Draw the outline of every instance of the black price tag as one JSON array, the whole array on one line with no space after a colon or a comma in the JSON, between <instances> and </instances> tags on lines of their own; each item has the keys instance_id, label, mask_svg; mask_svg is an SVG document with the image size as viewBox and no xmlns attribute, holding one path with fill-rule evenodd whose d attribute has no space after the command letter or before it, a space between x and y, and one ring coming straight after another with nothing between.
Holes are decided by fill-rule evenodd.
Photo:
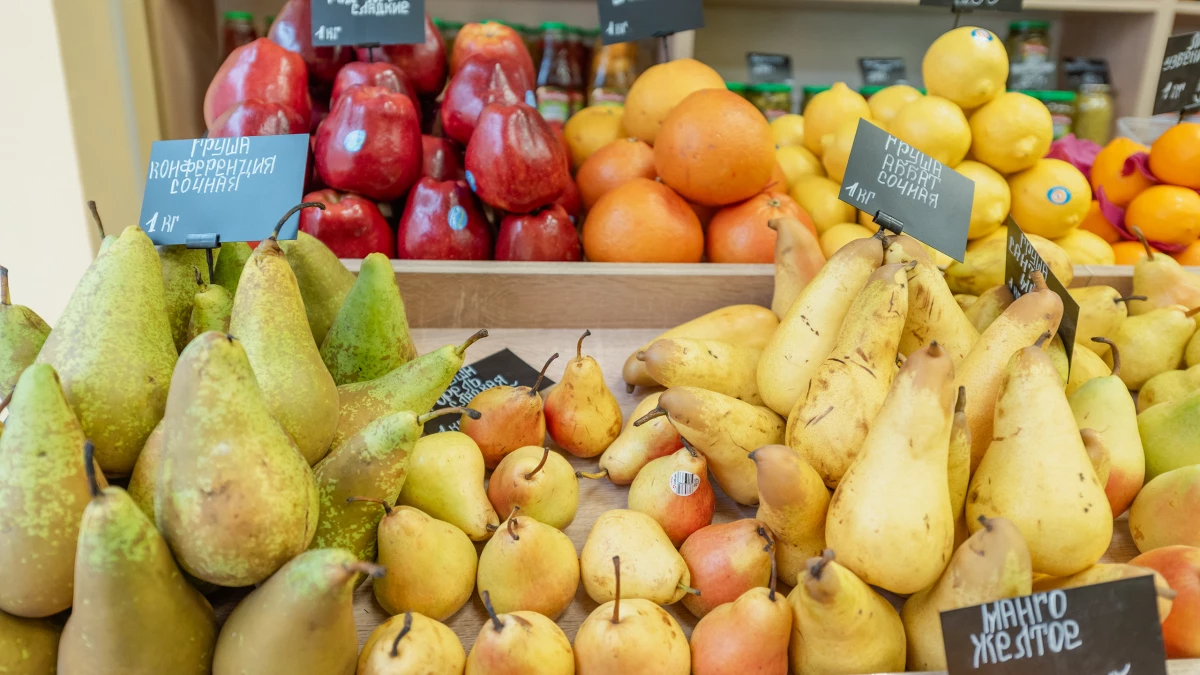
<instances>
[{"instance_id":1,"label":"black price tag","mask_svg":"<svg viewBox=\"0 0 1200 675\"><path fill-rule=\"evenodd\" d=\"M307 134L158 141L153 143L144 191L139 223L157 245L186 244L189 235L219 234L222 242L257 241L268 237L279 218L302 199L310 141ZM295 239L300 217L295 214L282 229L279 239Z\"/></svg>"},{"instance_id":2,"label":"black price tag","mask_svg":"<svg viewBox=\"0 0 1200 675\"><path fill-rule=\"evenodd\" d=\"M940 613L949 675L1055 675L1066 673L1082 675L1166 675L1166 657L1157 606L1157 594L1152 576L1146 576L1095 585L1041 593Z\"/></svg>"},{"instance_id":3,"label":"black price tag","mask_svg":"<svg viewBox=\"0 0 1200 675\"><path fill-rule=\"evenodd\" d=\"M1022 10L1023 0L920 0L919 4L925 6L951 7L956 11L986 10L1008 12L1018 12Z\"/></svg>"},{"instance_id":4,"label":"black price tag","mask_svg":"<svg viewBox=\"0 0 1200 675\"><path fill-rule=\"evenodd\" d=\"M425 41L425 0L313 0L311 6L312 45L317 46L360 45L418 44Z\"/></svg>"},{"instance_id":5,"label":"black price tag","mask_svg":"<svg viewBox=\"0 0 1200 675\"><path fill-rule=\"evenodd\" d=\"M791 83L793 75L792 61L790 55L768 53L748 52L746 56L748 74L751 83Z\"/></svg>"},{"instance_id":6,"label":"black price tag","mask_svg":"<svg viewBox=\"0 0 1200 675\"><path fill-rule=\"evenodd\" d=\"M1005 275L1005 282L1015 299L1033 290L1034 284L1031 275L1033 271L1040 271L1045 279L1048 287L1062 299L1064 309L1058 332L1063 342L1069 363L1073 356L1079 310L1079 306L1061 282L1057 278L1013 219L1009 217L1007 221L1007 245Z\"/></svg>"},{"instance_id":7,"label":"black price tag","mask_svg":"<svg viewBox=\"0 0 1200 675\"><path fill-rule=\"evenodd\" d=\"M860 119L839 195L840 200L874 216L881 211L903 224L903 232L961 262L965 254L974 190L974 182L867 121Z\"/></svg>"},{"instance_id":8,"label":"black price tag","mask_svg":"<svg viewBox=\"0 0 1200 675\"><path fill-rule=\"evenodd\" d=\"M653 37L663 37L673 33L702 28L704 23L702 0L597 0L602 41L604 45L633 41Z\"/></svg>"},{"instance_id":9,"label":"black price tag","mask_svg":"<svg viewBox=\"0 0 1200 675\"><path fill-rule=\"evenodd\" d=\"M467 406L477 393L496 386L533 386L540 371L523 361L507 348L460 369L447 389L435 404L434 409ZM450 415L431 419L424 425L425 434L459 430L460 417ZM544 377L538 391L543 391L555 383Z\"/></svg>"},{"instance_id":10,"label":"black price tag","mask_svg":"<svg viewBox=\"0 0 1200 675\"><path fill-rule=\"evenodd\" d=\"M1195 106L1200 106L1200 32L1196 32L1169 37L1158 84L1158 88L1153 109L1154 114L1176 112Z\"/></svg>"},{"instance_id":11,"label":"black price tag","mask_svg":"<svg viewBox=\"0 0 1200 675\"><path fill-rule=\"evenodd\" d=\"M907 83L906 64L904 58L859 58L859 64L865 86L888 86Z\"/></svg>"},{"instance_id":12,"label":"black price tag","mask_svg":"<svg viewBox=\"0 0 1200 675\"><path fill-rule=\"evenodd\" d=\"M1111 84L1109 64L1106 59L1098 58L1071 57L1063 59L1063 70L1067 80L1068 88L1075 90L1079 89L1082 85L1097 84Z\"/></svg>"}]
</instances>

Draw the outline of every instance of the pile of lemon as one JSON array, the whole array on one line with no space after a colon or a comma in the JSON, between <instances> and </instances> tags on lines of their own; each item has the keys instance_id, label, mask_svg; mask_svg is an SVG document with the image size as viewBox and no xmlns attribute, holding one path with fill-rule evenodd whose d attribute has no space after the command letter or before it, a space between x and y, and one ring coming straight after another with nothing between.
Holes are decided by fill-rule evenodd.
<instances>
[{"instance_id":1,"label":"pile of lemon","mask_svg":"<svg viewBox=\"0 0 1200 675\"><path fill-rule=\"evenodd\" d=\"M1051 116L1044 104L1025 94L1005 91L1009 67L1005 45L994 33L979 27L960 27L942 35L929 47L922 64L927 95L905 84L884 88L868 100L842 83L816 95L807 105L804 116L790 115L778 118L772 125L778 147L777 158L788 182L790 195L810 213L818 229L822 248L827 256L851 240L872 235L877 228L871 218L837 199L859 120L864 119L965 175L976 183L969 235L971 250L1005 236L1003 226L1009 213L1025 232L1047 238L1062 246L1074 264L1113 264L1113 250L1103 238L1080 228L1094 200L1088 179L1070 163L1044 158L1051 145L1053 133ZM948 264L950 259L939 255L940 262Z\"/></svg>"}]
</instances>

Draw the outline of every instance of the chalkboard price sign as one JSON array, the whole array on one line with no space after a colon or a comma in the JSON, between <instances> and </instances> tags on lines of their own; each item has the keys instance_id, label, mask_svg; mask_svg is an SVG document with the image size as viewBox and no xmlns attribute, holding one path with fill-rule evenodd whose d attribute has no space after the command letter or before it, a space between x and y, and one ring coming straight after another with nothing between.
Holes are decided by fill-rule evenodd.
<instances>
[{"instance_id":1,"label":"chalkboard price sign","mask_svg":"<svg viewBox=\"0 0 1200 675\"><path fill-rule=\"evenodd\" d=\"M1023 0L920 0L920 5L931 6L951 7L956 11L968 11L981 10L1011 12L1018 12L1022 10Z\"/></svg>"},{"instance_id":2,"label":"chalkboard price sign","mask_svg":"<svg viewBox=\"0 0 1200 675\"><path fill-rule=\"evenodd\" d=\"M425 0L312 0L311 9L312 42L314 46L413 44L423 43L425 35Z\"/></svg>"},{"instance_id":3,"label":"chalkboard price sign","mask_svg":"<svg viewBox=\"0 0 1200 675\"><path fill-rule=\"evenodd\" d=\"M306 175L309 138L307 134L161 141L153 142L140 215L140 225L156 245L187 244L188 235L218 234L221 241L258 241L269 235L280 217L301 200ZM278 239L295 239L300 216L295 215L284 226Z\"/></svg>"},{"instance_id":4,"label":"chalkboard price sign","mask_svg":"<svg viewBox=\"0 0 1200 675\"><path fill-rule=\"evenodd\" d=\"M1007 222L1007 243L1005 281L1014 298L1018 298L1034 289L1034 283L1031 276L1034 271L1041 272L1049 288L1062 299L1064 309L1058 332L1063 342L1069 362L1072 358L1076 335L1079 311L1079 306L1061 282L1055 275L1014 220L1010 217ZM1092 336L1085 336L1089 341Z\"/></svg>"},{"instance_id":5,"label":"chalkboard price sign","mask_svg":"<svg viewBox=\"0 0 1200 675\"><path fill-rule=\"evenodd\" d=\"M790 55L754 52L748 52L746 56L748 73L750 81L754 83L788 83L792 81L793 73L792 61Z\"/></svg>"},{"instance_id":6,"label":"chalkboard price sign","mask_svg":"<svg viewBox=\"0 0 1200 675\"><path fill-rule=\"evenodd\" d=\"M1200 107L1200 32L1173 36L1169 38L1160 74L1157 92L1153 110L1154 114L1176 112L1194 107Z\"/></svg>"},{"instance_id":7,"label":"chalkboard price sign","mask_svg":"<svg viewBox=\"0 0 1200 675\"><path fill-rule=\"evenodd\" d=\"M907 82L906 61L902 58L860 58L859 63L863 78L864 86L889 86Z\"/></svg>"},{"instance_id":8,"label":"chalkboard price sign","mask_svg":"<svg viewBox=\"0 0 1200 675\"><path fill-rule=\"evenodd\" d=\"M496 386L533 386L537 379L539 370L525 362L509 349L505 349L460 369L447 389L435 404L434 409L467 406L477 393ZM426 434L459 430L460 417L451 415L430 419L423 430ZM537 390L543 391L555 383L544 377Z\"/></svg>"},{"instance_id":9,"label":"chalkboard price sign","mask_svg":"<svg viewBox=\"0 0 1200 675\"><path fill-rule=\"evenodd\" d=\"M702 0L597 0L602 41L605 45L638 40L653 37L663 37L673 33L702 28L704 24Z\"/></svg>"}]
</instances>

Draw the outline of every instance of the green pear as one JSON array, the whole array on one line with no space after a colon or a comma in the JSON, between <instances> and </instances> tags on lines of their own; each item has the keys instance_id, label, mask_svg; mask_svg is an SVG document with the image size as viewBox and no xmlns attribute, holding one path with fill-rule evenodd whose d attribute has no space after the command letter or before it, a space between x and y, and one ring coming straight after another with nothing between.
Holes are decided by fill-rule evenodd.
<instances>
[{"instance_id":1,"label":"green pear","mask_svg":"<svg viewBox=\"0 0 1200 675\"><path fill-rule=\"evenodd\" d=\"M525 610L536 612L555 620L574 600L580 579L580 567L573 543L562 531L528 517L520 517L515 513L499 526L499 530L485 545L479 559L477 585L480 594L489 593L496 608L503 613Z\"/></svg>"},{"instance_id":2,"label":"green pear","mask_svg":"<svg viewBox=\"0 0 1200 675\"><path fill-rule=\"evenodd\" d=\"M1194 334L1185 347L1185 365L1190 368L1200 364L1200 339Z\"/></svg>"},{"instance_id":3,"label":"green pear","mask_svg":"<svg viewBox=\"0 0 1200 675\"><path fill-rule=\"evenodd\" d=\"M448 522L462 529L472 541L483 541L491 537L499 523L497 515L487 497L484 487L485 468L482 454L477 445L466 434L451 431L424 436L417 441L409 457L408 475L399 498L400 504L418 508L434 518Z\"/></svg>"},{"instance_id":4,"label":"green pear","mask_svg":"<svg viewBox=\"0 0 1200 675\"><path fill-rule=\"evenodd\" d=\"M188 342L188 330L195 297L198 285L207 285L210 281L205 249L190 249L183 245L158 246L158 253L161 264L167 314L177 352L181 352Z\"/></svg>"},{"instance_id":5,"label":"green pear","mask_svg":"<svg viewBox=\"0 0 1200 675\"><path fill-rule=\"evenodd\" d=\"M1173 305L1134 315L1125 320L1111 337L1113 344L1120 348L1123 357L1120 377L1130 391L1137 391L1154 376L1180 367L1184 360L1185 348L1197 329L1193 315L1200 310L1200 305L1194 311L1180 305ZM1111 354L1105 360L1111 365Z\"/></svg>"},{"instance_id":6,"label":"green pear","mask_svg":"<svg viewBox=\"0 0 1200 675\"><path fill-rule=\"evenodd\" d=\"M131 673L170 673L174 675L207 675L211 673L217 626L212 608L204 597L186 581L163 538L125 491L117 487L100 488L93 476L89 476L92 495L81 520L75 571L75 593L73 609L60 638L58 670L65 674L120 675ZM91 465L90 442L82 465Z\"/></svg>"},{"instance_id":7,"label":"green pear","mask_svg":"<svg viewBox=\"0 0 1200 675\"><path fill-rule=\"evenodd\" d=\"M337 426L338 404L336 384L323 363L306 321L304 306L296 279L273 234L256 248L242 275L231 316L230 331L241 341L271 412L293 439L311 466L328 453Z\"/></svg>"},{"instance_id":8,"label":"green pear","mask_svg":"<svg viewBox=\"0 0 1200 675\"><path fill-rule=\"evenodd\" d=\"M253 251L246 242L226 242L221 244L221 248L214 267L211 283L220 286L228 291L231 296L235 296L243 270Z\"/></svg>"},{"instance_id":9,"label":"green pear","mask_svg":"<svg viewBox=\"0 0 1200 675\"><path fill-rule=\"evenodd\" d=\"M618 588L611 562L614 556L619 556L624 562L625 575L621 582L620 593L627 598L642 598L660 604L672 604L679 601L690 588L691 577L686 563L660 525L651 517L638 511L615 509L601 514L595 521L582 550L580 565L585 590L591 599L601 604L617 597Z\"/></svg>"},{"instance_id":10,"label":"green pear","mask_svg":"<svg viewBox=\"0 0 1200 675\"><path fill-rule=\"evenodd\" d=\"M155 520L155 499L158 477L158 469L161 462L164 427L161 421L148 438L138 458L126 489L133 500L151 520Z\"/></svg>"},{"instance_id":11,"label":"green pear","mask_svg":"<svg viewBox=\"0 0 1200 675\"><path fill-rule=\"evenodd\" d=\"M447 619L453 615L470 599L475 587L478 558L474 545L464 532L452 524L430 517L418 509L407 506L392 508L385 502L380 502L386 514L379 523L377 562L389 569L389 574L372 582L372 590L381 607L391 615L416 612L439 621Z\"/></svg>"},{"instance_id":12,"label":"green pear","mask_svg":"<svg viewBox=\"0 0 1200 675\"><path fill-rule=\"evenodd\" d=\"M792 448L778 443L754 449L749 456L755 465L760 502L755 518L766 524L775 537L776 558L779 573L789 585L794 583L809 559L819 555L825 549L827 516L830 499L830 494L819 474Z\"/></svg>"},{"instance_id":13,"label":"green pear","mask_svg":"<svg viewBox=\"0 0 1200 675\"><path fill-rule=\"evenodd\" d=\"M0 673L15 675L54 675L57 671L57 656L61 630L54 622L44 619L26 619L0 612L0 635L5 636L0 641Z\"/></svg>"},{"instance_id":14,"label":"green pear","mask_svg":"<svg viewBox=\"0 0 1200 675\"><path fill-rule=\"evenodd\" d=\"M1184 398L1194 391L1200 389L1200 366L1192 366L1185 370L1173 370L1162 373L1153 377L1144 384L1137 394L1137 411L1140 413L1159 403L1171 402Z\"/></svg>"},{"instance_id":15,"label":"green pear","mask_svg":"<svg viewBox=\"0 0 1200 675\"><path fill-rule=\"evenodd\" d=\"M522 514L564 531L575 518L579 500L579 484L573 468L567 460L547 447L526 446L509 453L498 465L489 480L487 490L488 497L497 513L509 514L514 507L521 507Z\"/></svg>"},{"instance_id":16,"label":"green pear","mask_svg":"<svg viewBox=\"0 0 1200 675\"><path fill-rule=\"evenodd\" d=\"M415 358L417 354L410 333L404 306L390 261L383 253L372 253L363 260L359 274L320 346L321 358L338 385L376 379Z\"/></svg>"},{"instance_id":17,"label":"green pear","mask_svg":"<svg viewBox=\"0 0 1200 675\"><path fill-rule=\"evenodd\" d=\"M1145 300L1145 296L1135 296L1123 297L1116 289L1106 285L1095 285L1069 289L1069 293L1079 306L1079 313L1076 324L1076 342L1099 356L1105 356L1109 351L1109 346L1102 342L1093 342L1092 337L1113 335L1129 315L1127 303L1133 300Z\"/></svg>"},{"instance_id":18,"label":"green pear","mask_svg":"<svg viewBox=\"0 0 1200 675\"><path fill-rule=\"evenodd\" d=\"M163 418L171 375L177 356L166 312L162 278L158 256L148 236L138 226L129 226L103 256L94 260L78 283L69 302L39 353L37 361L55 366L64 391L87 437L96 444L96 459L106 473L116 476L129 475L152 428Z\"/></svg>"},{"instance_id":19,"label":"green pear","mask_svg":"<svg viewBox=\"0 0 1200 675\"><path fill-rule=\"evenodd\" d=\"M339 548L351 551L359 560L370 561L375 560L377 529L381 516L380 510L368 504L348 502L348 498L356 496L379 500L389 505L396 501L406 480L410 455L426 421L445 414L479 414L467 408L446 408L422 415L406 411L385 416L373 422L323 459L313 469L320 501L320 518L310 548Z\"/></svg>"},{"instance_id":20,"label":"green pear","mask_svg":"<svg viewBox=\"0 0 1200 675\"><path fill-rule=\"evenodd\" d=\"M5 512L5 525L0 528L0 610L14 615L34 618L48 616L70 608L79 522L90 495L81 457L86 439L65 398L52 366L34 363L21 374L9 405L8 428L0 440L0 511Z\"/></svg>"},{"instance_id":21,"label":"green pear","mask_svg":"<svg viewBox=\"0 0 1200 675\"><path fill-rule=\"evenodd\" d=\"M483 626L467 658L465 675L513 675L536 672L542 675L574 675L575 669L572 647L565 634L552 620L536 612L520 611L497 614L490 601L488 592L484 590L481 594L490 619Z\"/></svg>"},{"instance_id":22,"label":"green pear","mask_svg":"<svg viewBox=\"0 0 1200 675\"><path fill-rule=\"evenodd\" d=\"M441 623L418 613L409 612L399 616L394 616L378 626L369 636L359 655L356 675L462 675L465 666L466 654L458 637L452 630Z\"/></svg>"},{"instance_id":23,"label":"green pear","mask_svg":"<svg viewBox=\"0 0 1200 675\"><path fill-rule=\"evenodd\" d=\"M312 336L316 344L322 344L342 305L355 282L355 277L326 245L318 239L304 232L298 232L295 241L285 241L280 244L296 277L302 296Z\"/></svg>"},{"instance_id":24,"label":"green pear","mask_svg":"<svg viewBox=\"0 0 1200 675\"><path fill-rule=\"evenodd\" d=\"M1012 293L1006 284L1001 284L990 288L979 295L976 301L964 310L965 315L981 335L1014 301Z\"/></svg>"},{"instance_id":25,"label":"green pear","mask_svg":"<svg viewBox=\"0 0 1200 675\"><path fill-rule=\"evenodd\" d=\"M319 506L312 470L282 427L272 416L240 342L231 336L213 332L201 335L186 348L172 378L156 492L155 512L158 524L183 569L204 581L224 586L246 586L261 582L308 547L317 526Z\"/></svg>"},{"instance_id":26,"label":"green pear","mask_svg":"<svg viewBox=\"0 0 1200 675\"><path fill-rule=\"evenodd\" d=\"M1178 468L1200 464L1200 388L1180 399L1156 405L1140 413L1137 418L1138 428L1145 454L1146 466L1145 480L1149 482L1160 475Z\"/></svg>"},{"instance_id":27,"label":"green pear","mask_svg":"<svg viewBox=\"0 0 1200 675\"><path fill-rule=\"evenodd\" d=\"M897 351L905 357L935 340L950 354L953 364L959 364L979 339L979 332L956 302L945 281L942 272L931 259L924 245L907 234L889 239L884 261L887 265L917 263L907 271L907 288L908 292L907 315Z\"/></svg>"},{"instance_id":28,"label":"green pear","mask_svg":"<svg viewBox=\"0 0 1200 675\"><path fill-rule=\"evenodd\" d=\"M358 643L352 596L357 575L363 573L378 577L385 573L382 567L357 560L350 552L339 549L319 549L305 552L289 562L262 585L243 599L225 622L217 639L212 675L354 675L358 654Z\"/></svg>"},{"instance_id":29,"label":"green pear","mask_svg":"<svg viewBox=\"0 0 1200 675\"><path fill-rule=\"evenodd\" d=\"M50 327L30 308L20 305L12 305L11 300L7 267L0 266L0 398L4 398L13 390L22 371L33 362L50 332Z\"/></svg>"},{"instance_id":30,"label":"green pear","mask_svg":"<svg viewBox=\"0 0 1200 675\"><path fill-rule=\"evenodd\" d=\"M233 295L220 285L205 283L198 270L196 270L196 284L186 334L184 346L200 334L208 331L229 332L233 303Z\"/></svg>"},{"instance_id":31,"label":"green pear","mask_svg":"<svg viewBox=\"0 0 1200 675\"><path fill-rule=\"evenodd\" d=\"M487 336L487 330L479 330L460 345L447 345L421 356L377 379L344 385L337 388L340 409L337 427L331 447L336 448L372 421L390 413L407 410L421 414L431 410L462 366L466 349L476 341Z\"/></svg>"},{"instance_id":32,"label":"green pear","mask_svg":"<svg viewBox=\"0 0 1200 675\"><path fill-rule=\"evenodd\" d=\"M940 616L941 612L993 602L998 600L1028 595L1032 592L1032 571L1029 551L1019 531L1011 522L1001 518L983 520L981 528L958 548L946 569L933 585L909 597L901 612L907 639L907 667L913 671L943 670L947 667Z\"/></svg>"}]
</instances>

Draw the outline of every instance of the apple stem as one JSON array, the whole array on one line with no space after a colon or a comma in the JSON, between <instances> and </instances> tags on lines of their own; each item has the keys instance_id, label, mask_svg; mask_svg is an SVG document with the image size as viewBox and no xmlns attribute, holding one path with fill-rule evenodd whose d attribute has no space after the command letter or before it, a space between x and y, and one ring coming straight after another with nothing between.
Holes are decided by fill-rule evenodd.
<instances>
[{"instance_id":1,"label":"apple stem","mask_svg":"<svg viewBox=\"0 0 1200 675\"><path fill-rule=\"evenodd\" d=\"M677 588L682 590L689 594L696 596L701 596L701 590L691 587L680 582L681 583L677 583Z\"/></svg>"},{"instance_id":2,"label":"apple stem","mask_svg":"<svg viewBox=\"0 0 1200 675\"><path fill-rule=\"evenodd\" d=\"M482 590L481 594L487 613L491 620L493 627L496 632L502 632L504 625L499 619L494 609L490 600L490 593L486 590Z\"/></svg>"},{"instance_id":3,"label":"apple stem","mask_svg":"<svg viewBox=\"0 0 1200 675\"><path fill-rule=\"evenodd\" d=\"M615 555L612 559L614 565L615 585L614 602L612 624L619 624L620 580L620 559L619 555Z\"/></svg>"},{"instance_id":4,"label":"apple stem","mask_svg":"<svg viewBox=\"0 0 1200 675\"><path fill-rule=\"evenodd\" d=\"M634 427L639 427L643 424L655 418L667 415L670 413L660 406L658 406L653 409L637 420L633 424Z\"/></svg>"},{"instance_id":5,"label":"apple stem","mask_svg":"<svg viewBox=\"0 0 1200 675\"><path fill-rule=\"evenodd\" d=\"M602 469L601 471L592 473L580 471L576 471L574 475L578 478L599 479L606 478L609 474L608 469Z\"/></svg>"},{"instance_id":6,"label":"apple stem","mask_svg":"<svg viewBox=\"0 0 1200 675\"><path fill-rule=\"evenodd\" d=\"M382 578L386 573L386 567L369 562L361 561L356 561L343 564L343 569L354 574L363 574L375 579Z\"/></svg>"},{"instance_id":7,"label":"apple stem","mask_svg":"<svg viewBox=\"0 0 1200 675\"><path fill-rule=\"evenodd\" d=\"M8 273L8 269L4 266L0 266L0 305L6 306L11 305L11 300Z\"/></svg>"},{"instance_id":8,"label":"apple stem","mask_svg":"<svg viewBox=\"0 0 1200 675\"><path fill-rule=\"evenodd\" d=\"M1048 290L1048 286L1044 275L1039 271L1033 271L1030 276L1030 277L1034 284L1035 290L1039 291Z\"/></svg>"},{"instance_id":9,"label":"apple stem","mask_svg":"<svg viewBox=\"0 0 1200 675\"><path fill-rule=\"evenodd\" d=\"M550 451L549 446L544 446L544 453L540 461L534 469L533 469L524 476L526 480L532 480L534 475L543 468L548 458Z\"/></svg>"},{"instance_id":10,"label":"apple stem","mask_svg":"<svg viewBox=\"0 0 1200 675\"><path fill-rule=\"evenodd\" d=\"M474 420L480 419L482 414L478 411L468 407L448 407L436 410L417 416L417 420L420 425L423 425L430 420L444 415L455 414L465 415Z\"/></svg>"},{"instance_id":11,"label":"apple stem","mask_svg":"<svg viewBox=\"0 0 1200 675\"><path fill-rule=\"evenodd\" d=\"M988 532L992 532L994 529L994 525L993 521L984 515L979 515L978 521Z\"/></svg>"},{"instance_id":12,"label":"apple stem","mask_svg":"<svg viewBox=\"0 0 1200 675\"><path fill-rule=\"evenodd\" d=\"M956 414L965 412L966 400L966 393L965 386L959 386L954 410Z\"/></svg>"},{"instance_id":13,"label":"apple stem","mask_svg":"<svg viewBox=\"0 0 1200 675\"><path fill-rule=\"evenodd\" d=\"M1094 337L1090 339L1094 342L1106 344L1110 346L1113 358L1112 375L1118 376L1120 371L1121 363L1119 351L1115 343L1110 339L1103 337Z\"/></svg>"},{"instance_id":14,"label":"apple stem","mask_svg":"<svg viewBox=\"0 0 1200 675\"><path fill-rule=\"evenodd\" d=\"M390 655L393 659L399 656L399 645L402 639L410 632L412 625L412 612L410 611L405 613L403 626L393 643Z\"/></svg>"},{"instance_id":15,"label":"apple stem","mask_svg":"<svg viewBox=\"0 0 1200 675\"><path fill-rule=\"evenodd\" d=\"M689 453L693 457L697 457L700 455L693 446L686 439L681 436L680 438L683 446Z\"/></svg>"},{"instance_id":16,"label":"apple stem","mask_svg":"<svg viewBox=\"0 0 1200 675\"><path fill-rule=\"evenodd\" d=\"M1053 335L1051 331L1047 330L1040 335L1033 345L1041 349L1047 341L1051 339Z\"/></svg>"},{"instance_id":17,"label":"apple stem","mask_svg":"<svg viewBox=\"0 0 1200 675\"><path fill-rule=\"evenodd\" d=\"M480 329L466 340L463 344L455 348L455 352L458 356L462 356L469 347L477 341L488 336L488 329Z\"/></svg>"},{"instance_id":18,"label":"apple stem","mask_svg":"<svg viewBox=\"0 0 1200 675\"><path fill-rule=\"evenodd\" d=\"M540 386L550 363L559 357L559 353L554 353L545 363L538 376L534 384L531 388L530 395L531 397L537 395Z\"/></svg>"},{"instance_id":19,"label":"apple stem","mask_svg":"<svg viewBox=\"0 0 1200 675\"><path fill-rule=\"evenodd\" d=\"M770 554L771 570L769 589L769 599L774 603L776 594L777 570L775 548L774 542L768 533L765 526L759 526L756 531L758 535L764 538L768 544L762 549Z\"/></svg>"},{"instance_id":20,"label":"apple stem","mask_svg":"<svg viewBox=\"0 0 1200 675\"><path fill-rule=\"evenodd\" d=\"M382 506L385 512L385 516L390 516L393 511L392 507L385 500L376 498L356 496L346 497L346 503L348 504L358 502L368 502L377 504Z\"/></svg>"},{"instance_id":21,"label":"apple stem","mask_svg":"<svg viewBox=\"0 0 1200 675\"><path fill-rule=\"evenodd\" d=\"M1153 261L1154 256L1154 252L1143 232L1140 227L1134 226L1129 229L1136 237L1138 241L1142 244L1147 257Z\"/></svg>"},{"instance_id":22,"label":"apple stem","mask_svg":"<svg viewBox=\"0 0 1200 675\"><path fill-rule=\"evenodd\" d=\"M582 358L582 343L585 338L591 335L590 328L582 334L577 343L577 359Z\"/></svg>"},{"instance_id":23,"label":"apple stem","mask_svg":"<svg viewBox=\"0 0 1200 675\"><path fill-rule=\"evenodd\" d=\"M1132 295L1128 296L1119 297L1114 299L1114 303L1120 303L1125 302L1127 303L1134 300L1141 301L1148 301L1148 297L1144 295Z\"/></svg>"},{"instance_id":24,"label":"apple stem","mask_svg":"<svg viewBox=\"0 0 1200 675\"><path fill-rule=\"evenodd\" d=\"M834 550L826 548L819 558L810 559L808 563L809 573L813 578L819 580L827 566L836 558Z\"/></svg>"},{"instance_id":25,"label":"apple stem","mask_svg":"<svg viewBox=\"0 0 1200 675\"><path fill-rule=\"evenodd\" d=\"M91 497L94 499L100 496L101 492L97 479L95 471L94 455L95 445L88 439L85 443L83 451L85 464L85 472Z\"/></svg>"}]
</instances>

